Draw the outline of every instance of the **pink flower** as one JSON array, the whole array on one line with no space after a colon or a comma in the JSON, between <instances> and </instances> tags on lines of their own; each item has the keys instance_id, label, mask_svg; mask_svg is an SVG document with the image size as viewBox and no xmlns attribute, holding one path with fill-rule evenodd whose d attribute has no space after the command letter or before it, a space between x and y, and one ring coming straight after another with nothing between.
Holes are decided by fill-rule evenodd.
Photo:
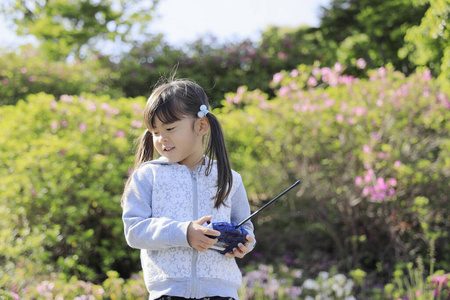
<instances>
[{"instance_id":1,"label":"pink flower","mask_svg":"<svg viewBox=\"0 0 450 300\"><path fill-rule=\"evenodd\" d=\"M363 183L363 180L361 176L357 176L355 179L355 183L358 187L359 186Z\"/></svg>"},{"instance_id":2,"label":"pink flower","mask_svg":"<svg viewBox=\"0 0 450 300\"><path fill-rule=\"evenodd\" d=\"M355 122L354 118L349 118L347 121L348 124L350 125L354 125L355 123Z\"/></svg>"},{"instance_id":3,"label":"pink flower","mask_svg":"<svg viewBox=\"0 0 450 300\"><path fill-rule=\"evenodd\" d=\"M397 168L398 168L403 164L399 161L395 161L394 163L394 167Z\"/></svg>"},{"instance_id":4,"label":"pink flower","mask_svg":"<svg viewBox=\"0 0 450 300\"><path fill-rule=\"evenodd\" d=\"M371 149L370 146L366 145L364 145L363 148L363 152L367 154L371 153Z\"/></svg>"},{"instance_id":5,"label":"pink flower","mask_svg":"<svg viewBox=\"0 0 450 300\"><path fill-rule=\"evenodd\" d=\"M61 125L64 127L67 127L68 125L68 123L66 119L62 119L61 121Z\"/></svg>"},{"instance_id":6,"label":"pink flower","mask_svg":"<svg viewBox=\"0 0 450 300\"><path fill-rule=\"evenodd\" d=\"M393 178L391 178L388 180L388 184L391 186L396 186L397 184L397 179Z\"/></svg>"},{"instance_id":7,"label":"pink flower","mask_svg":"<svg viewBox=\"0 0 450 300\"><path fill-rule=\"evenodd\" d=\"M387 152L379 152L378 154L378 158L383 159L387 158L389 155Z\"/></svg>"},{"instance_id":8,"label":"pink flower","mask_svg":"<svg viewBox=\"0 0 450 300\"><path fill-rule=\"evenodd\" d=\"M290 89L293 90L297 90L298 88L297 84L294 82L290 82L289 85Z\"/></svg>"},{"instance_id":9,"label":"pink flower","mask_svg":"<svg viewBox=\"0 0 450 300\"><path fill-rule=\"evenodd\" d=\"M73 102L73 96L72 96L65 94L60 96L60 100L64 102L71 103Z\"/></svg>"},{"instance_id":10,"label":"pink flower","mask_svg":"<svg viewBox=\"0 0 450 300\"><path fill-rule=\"evenodd\" d=\"M34 82L35 81L34 76L29 76L28 79L29 82Z\"/></svg>"},{"instance_id":11,"label":"pink flower","mask_svg":"<svg viewBox=\"0 0 450 300\"><path fill-rule=\"evenodd\" d=\"M273 82L276 83L282 82L280 81L283 79L284 75L280 72L279 72L275 74L274 74L273 78Z\"/></svg>"},{"instance_id":12,"label":"pink flower","mask_svg":"<svg viewBox=\"0 0 450 300\"><path fill-rule=\"evenodd\" d=\"M58 127L58 122L57 121L53 121L50 126L52 130L52 131L57 129Z\"/></svg>"},{"instance_id":13,"label":"pink flower","mask_svg":"<svg viewBox=\"0 0 450 300\"><path fill-rule=\"evenodd\" d=\"M362 116L366 114L367 112L367 110L363 107L356 107L353 109L353 113L358 116Z\"/></svg>"},{"instance_id":14,"label":"pink flower","mask_svg":"<svg viewBox=\"0 0 450 300\"><path fill-rule=\"evenodd\" d=\"M335 101L330 99L326 99L324 103L327 108L334 106L335 102Z\"/></svg>"},{"instance_id":15,"label":"pink flower","mask_svg":"<svg viewBox=\"0 0 450 300\"><path fill-rule=\"evenodd\" d=\"M362 58L359 58L356 62L356 66L361 69L365 69L366 65L366 61Z\"/></svg>"},{"instance_id":16,"label":"pink flower","mask_svg":"<svg viewBox=\"0 0 450 300\"><path fill-rule=\"evenodd\" d=\"M240 95L245 93L246 89L245 87L241 86L237 88L237 94L241 94Z\"/></svg>"},{"instance_id":17,"label":"pink flower","mask_svg":"<svg viewBox=\"0 0 450 300\"><path fill-rule=\"evenodd\" d=\"M388 195L389 197L393 197L395 194L395 190L393 188L389 188Z\"/></svg>"},{"instance_id":18,"label":"pink flower","mask_svg":"<svg viewBox=\"0 0 450 300\"><path fill-rule=\"evenodd\" d=\"M325 67L321 69L321 74L322 76L327 75L329 75L333 73L333 72L329 67Z\"/></svg>"},{"instance_id":19,"label":"pink flower","mask_svg":"<svg viewBox=\"0 0 450 300\"><path fill-rule=\"evenodd\" d=\"M62 149L59 153L62 157L64 155L68 152L67 151L66 149Z\"/></svg>"},{"instance_id":20,"label":"pink flower","mask_svg":"<svg viewBox=\"0 0 450 300\"><path fill-rule=\"evenodd\" d=\"M344 121L344 116L341 114L336 114L336 118L337 122L341 123L342 122Z\"/></svg>"},{"instance_id":21,"label":"pink flower","mask_svg":"<svg viewBox=\"0 0 450 300\"><path fill-rule=\"evenodd\" d=\"M141 115L142 111L142 110L141 106L137 103L133 103L132 108L134 112L134 114L139 115Z\"/></svg>"},{"instance_id":22,"label":"pink flower","mask_svg":"<svg viewBox=\"0 0 450 300\"><path fill-rule=\"evenodd\" d=\"M141 128L143 124L143 121L141 120L134 120L131 122L131 126L134 128Z\"/></svg>"},{"instance_id":23,"label":"pink flower","mask_svg":"<svg viewBox=\"0 0 450 300\"><path fill-rule=\"evenodd\" d=\"M377 108L378 107L381 107L383 104L383 100L382 99L378 99L376 103Z\"/></svg>"},{"instance_id":24,"label":"pink flower","mask_svg":"<svg viewBox=\"0 0 450 300\"><path fill-rule=\"evenodd\" d=\"M125 137L126 133L124 130L118 130L114 137L116 138Z\"/></svg>"},{"instance_id":25,"label":"pink flower","mask_svg":"<svg viewBox=\"0 0 450 300\"><path fill-rule=\"evenodd\" d=\"M58 104L56 100L52 100L50 103L50 109L51 111L55 111L55 109L57 105Z\"/></svg>"},{"instance_id":26,"label":"pink flower","mask_svg":"<svg viewBox=\"0 0 450 300\"><path fill-rule=\"evenodd\" d=\"M373 132L371 135L371 138L378 141L380 140L380 138L377 132Z\"/></svg>"},{"instance_id":27,"label":"pink flower","mask_svg":"<svg viewBox=\"0 0 450 300\"><path fill-rule=\"evenodd\" d=\"M97 109L97 104L93 102L90 101L86 103L86 109L90 111L95 112Z\"/></svg>"},{"instance_id":28,"label":"pink flower","mask_svg":"<svg viewBox=\"0 0 450 300\"><path fill-rule=\"evenodd\" d=\"M377 179L377 186L379 190L384 191L387 189L387 186L383 178L381 178L381 177Z\"/></svg>"},{"instance_id":29,"label":"pink flower","mask_svg":"<svg viewBox=\"0 0 450 300\"><path fill-rule=\"evenodd\" d=\"M443 93L439 93L437 96L437 100L439 100L439 101L445 108L450 109L450 101L448 101L447 96Z\"/></svg>"},{"instance_id":30,"label":"pink flower","mask_svg":"<svg viewBox=\"0 0 450 300\"><path fill-rule=\"evenodd\" d=\"M36 196L36 190L33 188L31 191L31 195L32 197Z\"/></svg>"},{"instance_id":31,"label":"pink flower","mask_svg":"<svg viewBox=\"0 0 450 300\"><path fill-rule=\"evenodd\" d=\"M277 53L279 54L277 54L279 58L283 59L284 60L288 58L288 55L285 53L281 51L279 52Z\"/></svg>"},{"instance_id":32,"label":"pink flower","mask_svg":"<svg viewBox=\"0 0 450 300\"><path fill-rule=\"evenodd\" d=\"M111 110L111 107L108 103L104 102L103 102L100 107L104 110L108 111Z\"/></svg>"},{"instance_id":33,"label":"pink flower","mask_svg":"<svg viewBox=\"0 0 450 300\"><path fill-rule=\"evenodd\" d=\"M367 187L367 186L363 188L362 194L365 196L369 195L371 192L371 191L370 187Z\"/></svg>"},{"instance_id":34,"label":"pink flower","mask_svg":"<svg viewBox=\"0 0 450 300\"><path fill-rule=\"evenodd\" d=\"M308 79L307 84L308 85L313 87L317 86L317 82L318 83L315 77L312 76Z\"/></svg>"},{"instance_id":35,"label":"pink flower","mask_svg":"<svg viewBox=\"0 0 450 300\"><path fill-rule=\"evenodd\" d=\"M298 69L294 69L290 72L290 76L292 77L296 77L300 74L299 73Z\"/></svg>"},{"instance_id":36,"label":"pink flower","mask_svg":"<svg viewBox=\"0 0 450 300\"><path fill-rule=\"evenodd\" d=\"M338 62L337 61L334 65L334 70L337 72L341 72L342 70L342 65Z\"/></svg>"},{"instance_id":37,"label":"pink flower","mask_svg":"<svg viewBox=\"0 0 450 300\"><path fill-rule=\"evenodd\" d=\"M422 77L425 82L426 82L432 79L431 73L429 69L426 69L423 73L423 77Z\"/></svg>"},{"instance_id":38,"label":"pink flower","mask_svg":"<svg viewBox=\"0 0 450 300\"><path fill-rule=\"evenodd\" d=\"M320 68L316 67L314 67L311 72L314 77L317 77L321 75L321 72Z\"/></svg>"},{"instance_id":39,"label":"pink flower","mask_svg":"<svg viewBox=\"0 0 450 300\"><path fill-rule=\"evenodd\" d=\"M381 78L382 77L386 76L387 72L386 68L384 67L380 67L378 70L378 74Z\"/></svg>"},{"instance_id":40,"label":"pink flower","mask_svg":"<svg viewBox=\"0 0 450 300\"><path fill-rule=\"evenodd\" d=\"M3 85L4 84L8 84L9 81L8 78L4 77L2 80Z\"/></svg>"},{"instance_id":41,"label":"pink flower","mask_svg":"<svg viewBox=\"0 0 450 300\"><path fill-rule=\"evenodd\" d=\"M341 102L340 107L341 111L346 111L348 107L348 104L345 102Z\"/></svg>"},{"instance_id":42,"label":"pink flower","mask_svg":"<svg viewBox=\"0 0 450 300\"><path fill-rule=\"evenodd\" d=\"M446 273L448 274L440 275L433 275L432 278L432 283L433 283L439 286L443 286L447 284L447 280L448 281L450 277L450 273Z\"/></svg>"},{"instance_id":43,"label":"pink flower","mask_svg":"<svg viewBox=\"0 0 450 300\"><path fill-rule=\"evenodd\" d=\"M27 72L27 68L23 67L22 69L21 67L21 72L22 74L26 74Z\"/></svg>"},{"instance_id":44,"label":"pink flower","mask_svg":"<svg viewBox=\"0 0 450 300\"><path fill-rule=\"evenodd\" d=\"M290 89L287 87L284 86L280 88L279 91L279 95L281 96L285 96L289 94L290 93Z\"/></svg>"},{"instance_id":45,"label":"pink flower","mask_svg":"<svg viewBox=\"0 0 450 300\"><path fill-rule=\"evenodd\" d=\"M229 99L231 99L231 102L229 103L233 103L235 104L239 103L242 99L241 94L237 94L233 97Z\"/></svg>"},{"instance_id":46,"label":"pink flower","mask_svg":"<svg viewBox=\"0 0 450 300\"><path fill-rule=\"evenodd\" d=\"M87 125L85 123L81 123L79 126L79 128L81 132L85 132L87 128Z\"/></svg>"}]
</instances>

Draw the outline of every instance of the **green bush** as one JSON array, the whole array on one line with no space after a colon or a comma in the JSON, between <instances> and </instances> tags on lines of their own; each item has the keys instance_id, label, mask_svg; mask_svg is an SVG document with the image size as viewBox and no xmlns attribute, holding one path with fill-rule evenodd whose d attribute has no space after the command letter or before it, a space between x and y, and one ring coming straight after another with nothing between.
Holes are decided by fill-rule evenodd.
<instances>
[{"instance_id":1,"label":"green bush","mask_svg":"<svg viewBox=\"0 0 450 300\"><path fill-rule=\"evenodd\" d=\"M274 74L272 85L277 88L277 97L268 101L267 95L257 90L249 91L244 87L239 88L237 93L228 94L219 113L226 133L234 168L241 172L254 207L258 207L298 179L303 181L297 194L289 195L254 221L259 242L257 252L261 251L267 261L275 261L279 256L283 259L296 259L313 267L315 263L336 260L344 269L359 268L374 270L381 266L379 275L386 275L398 261L414 261L416 256L425 254L431 242L436 240L436 259L440 268L449 269L449 245L446 241L450 227L449 185L450 165L450 102L428 70L422 70L408 77L390 67L368 71L366 80L342 75L344 67L338 63L333 68L300 66L298 70ZM360 69L365 65L359 61Z\"/></svg>"},{"instance_id":2,"label":"green bush","mask_svg":"<svg viewBox=\"0 0 450 300\"><path fill-rule=\"evenodd\" d=\"M28 45L19 49L15 52L5 53L1 53L0 68L0 105L14 104L21 99L25 99L27 95L43 92L53 95L58 98L63 94L78 95L83 92L112 95L116 98L122 95L121 91L113 88L112 83L117 75L109 70L101 67L100 61L94 58L89 61L82 62L76 61L70 63L62 62L49 61L40 50Z\"/></svg>"},{"instance_id":3,"label":"green bush","mask_svg":"<svg viewBox=\"0 0 450 300\"><path fill-rule=\"evenodd\" d=\"M137 268L139 252L130 249L124 240L120 201L125 178L134 161L132 153L133 142L142 130L141 110L145 102L144 98L111 100L108 96L95 96L88 94L77 96L63 95L58 102L51 94L28 95L27 101L21 101L15 106L4 106L0 108L0 126L2 133L0 140L0 194L2 213L7 217L0 222L1 244L0 264L11 266L0 270L0 278L5 279L8 274L15 274L14 267L25 261L31 260L55 266L69 275L74 275L91 280L103 278L107 271L114 269L127 276Z\"/></svg>"}]
</instances>

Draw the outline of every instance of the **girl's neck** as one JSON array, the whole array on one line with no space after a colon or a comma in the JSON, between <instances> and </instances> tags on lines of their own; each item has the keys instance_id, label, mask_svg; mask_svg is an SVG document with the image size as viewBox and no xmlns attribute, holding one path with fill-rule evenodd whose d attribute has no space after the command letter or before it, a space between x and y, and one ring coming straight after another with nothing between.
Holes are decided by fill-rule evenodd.
<instances>
[{"instance_id":1,"label":"girl's neck","mask_svg":"<svg viewBox=\"0 0 450 300\"><path fill-rule=\"evenodd\" d=\"M192 165L186 165L191 171L195 171L196 170L198 166L206 164L205 163L205 157L202 153L202 155L197 162Z\"/></svg>"}]
</instances>

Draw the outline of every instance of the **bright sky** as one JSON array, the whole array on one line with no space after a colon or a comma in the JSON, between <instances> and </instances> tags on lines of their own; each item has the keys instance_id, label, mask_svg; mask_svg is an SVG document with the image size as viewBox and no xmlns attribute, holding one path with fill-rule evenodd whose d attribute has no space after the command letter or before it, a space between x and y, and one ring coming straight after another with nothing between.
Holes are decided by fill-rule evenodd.
<instances>
[{"instance_id":1,"label":"bright sky","mask_svg":"<svg viewBox=\"0 0 450 300\"><path fill-rule=\"evenodd\" d=\"M169 42L178 44L188 41L192 41L206 33L211 33L223 41L248 38L255 40L259 38L260 34L268 25L287 26L297 27L301 25L319 26L319 20L320 6L327 6L331 0L188 0L161 0L157 12L153 28L164 33Z\"/></svg>"},{"instance_id":2,"label":"bright sky","mask_svg":"<svg viewBox=\"0 0 450 300\"><path fill-rule=\"evenodd\" d=\"M155 17L150 27L156 32L162 32L170 44L179 46L187 42L191 42L206 34L211 34L217 37L222 42L251 38L253 40L258 40L260 34L268 25L287 26L297 27L301 25L318 26L319 20L320 6L327 6L331 0L160 0ZM0 18L0 47L13 47L23 43L24 39L18 39L12 31L7 29L4 20Z\"/></svg>"}]
</instances>

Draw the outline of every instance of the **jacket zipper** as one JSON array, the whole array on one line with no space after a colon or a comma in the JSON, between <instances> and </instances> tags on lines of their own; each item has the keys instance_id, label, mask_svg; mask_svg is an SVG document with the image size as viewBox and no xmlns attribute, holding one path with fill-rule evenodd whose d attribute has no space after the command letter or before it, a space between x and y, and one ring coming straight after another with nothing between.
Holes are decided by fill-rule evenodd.
<instances>
[{"instance_id":1,"label":"jacket zipper","mask_svg":"<svg viewBox=\"0 0 450 300\"><path fill-rule=\"evenodd\" d=\"M192 260L191 267L191 291L190 298L196 298L197 288L197 268L198 250L197 250L193 248ZM197 220L198 218L198 197L197 180L197 176L196 172L190 170L193 186L193 220Z\"/></svg>"}]
</instances>

